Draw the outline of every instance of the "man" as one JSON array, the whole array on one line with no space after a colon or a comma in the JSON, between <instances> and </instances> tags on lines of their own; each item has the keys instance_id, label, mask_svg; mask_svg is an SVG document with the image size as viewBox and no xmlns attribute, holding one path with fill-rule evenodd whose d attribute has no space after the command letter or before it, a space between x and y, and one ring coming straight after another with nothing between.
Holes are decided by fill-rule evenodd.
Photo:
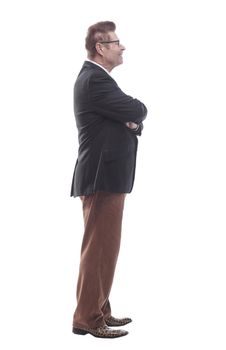
<instances>
[{"instance_id":1,"label":"man","mask_svg":"<svg viewBox=\"0 0 226 350\"><path fill-rule=\"evenodd\" d=\"M95 337L108 338L114 338L126 335L129 332L119 329L111 329L112 326L123 326L133 320L129 318L118 319L112 316L109 299L120 243L122 218L125 195L132 191L134 181L137 145L137 135L141 135L143 126L142 121L146 118L147 110L143 103L123 93L110 75L111 70L123 62L122 54L125 48L120 42L115 32L116 28L114 22L99 22L89 28L86 39L86 47L88 56L77 78L74 89L74 109L79 140L78 158L76 163L71 190L71 196L80 196L83 205L84 227L84 234L81 252L81 258L77 289L77 307L74 314L73 323L73 333L83 335L89 333Z\"/></svg>"}]
</instances>

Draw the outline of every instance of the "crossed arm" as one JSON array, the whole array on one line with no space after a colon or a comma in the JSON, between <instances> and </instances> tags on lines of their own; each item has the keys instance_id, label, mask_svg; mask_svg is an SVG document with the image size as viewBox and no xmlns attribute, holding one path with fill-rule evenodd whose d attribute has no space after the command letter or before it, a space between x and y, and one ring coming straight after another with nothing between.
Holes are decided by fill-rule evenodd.
<instances>
[{"instance_id":1,"label":"crossed arm","mask_svg":"<svg viewBox=\"0 0 226 350\"><path fill-rule=\"evenodd\" d=\"M146 118L147 110L144 104L138 100L133 98L130 96L125 94L118 86L114 80L110 78L105 75L99 76L93 76L90 82L91 92L90 96L92 101L92 106L95 106L97 113L106 117L125 124L133 133L137 135L141 135L143 127L142 121Z\"/></svg>"}]
</instances>

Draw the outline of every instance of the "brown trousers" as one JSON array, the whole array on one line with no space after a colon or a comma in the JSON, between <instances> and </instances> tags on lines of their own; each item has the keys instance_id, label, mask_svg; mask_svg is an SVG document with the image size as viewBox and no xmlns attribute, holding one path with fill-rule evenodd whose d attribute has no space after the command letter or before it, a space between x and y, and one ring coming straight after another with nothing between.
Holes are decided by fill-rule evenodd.
<instances>
[{"instance_id":1,"label":"brown trousers","mask_svg":"<svg viewBox=\"0 0 226 350\"><path fill-rule=\"evenodd\" d=\"M73 327L88 328L96 328L105 324L105 320L111 315L109 296L114 276L115 268L119 252L121 236L121 228L124 204L125 194L118 193L98 192L93 195L81 197L83 205L84 229L84 234L81 251L81 256L79 273L77 287L77 307L74 314L73 323Z\"/></svg>"}]
</instances>

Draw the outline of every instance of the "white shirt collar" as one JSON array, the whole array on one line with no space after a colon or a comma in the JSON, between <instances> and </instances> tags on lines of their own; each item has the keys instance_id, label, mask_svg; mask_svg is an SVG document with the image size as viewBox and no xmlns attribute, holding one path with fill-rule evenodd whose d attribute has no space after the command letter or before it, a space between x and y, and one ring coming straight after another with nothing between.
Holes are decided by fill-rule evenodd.
<instances>
[{"instance_id":1,"label":"white shirt collar","mask_svg":"<svg viewBox=\"0 0 226 350\"><path fill-rule=\"evenodd\" d=\"M104 71L110 75L109 71L106 70L108 69L106 69L101 65L97 63L96 62L91 60L87 58L86 61L90 62L98 66L104 70Z\"/></svg>"}]
</instances>

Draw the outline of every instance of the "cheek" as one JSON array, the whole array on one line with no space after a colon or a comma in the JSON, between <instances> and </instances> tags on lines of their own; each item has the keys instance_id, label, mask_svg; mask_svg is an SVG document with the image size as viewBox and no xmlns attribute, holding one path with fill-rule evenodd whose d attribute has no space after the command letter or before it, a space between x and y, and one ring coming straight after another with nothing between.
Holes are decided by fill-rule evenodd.
<instances>
[{"instance_id":1,"label":"cheek","mask_svg":"<svg viewBox=\"0 0 226 350\"><path fill-rule=\"evenodd\" d=\"M117 58L121 57L121 52L117 50L117 51L114 52L114 57Z\"/></svg>"}]
</instances>

